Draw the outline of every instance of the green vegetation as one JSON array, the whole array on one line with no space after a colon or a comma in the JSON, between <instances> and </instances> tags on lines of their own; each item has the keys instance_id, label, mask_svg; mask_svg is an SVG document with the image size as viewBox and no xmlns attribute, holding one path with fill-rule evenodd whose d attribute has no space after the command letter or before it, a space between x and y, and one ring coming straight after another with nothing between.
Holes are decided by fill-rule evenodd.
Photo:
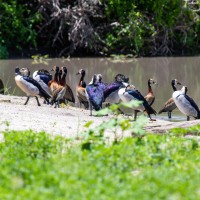
<instances>
[{"instance_id":1,"label":"green vegetation","mask_svg":"<svg viewBox=\"0 0 200 200\"><path fill-rule=\"evenodd\" d=\"M199 191L200 163L199 155L200 151L199 144L195 139L188 139L171 134L167 135L156 135L148 134L142 137L135 137L127 138L120 142L108 145L97 144L94 148L87 150L81 148L83 143L71 145L71 142L61 137L52 137L43 132L39 133L34 133L31 131L18 132L14 131L3 132L3 140L0 144L0 155L1 159L0 168L1 172L0 177L0 199L36 199L40 200L45 199L139 199L199 199L200 195Z\"/></svg>"},{"instance_id":2,"label":"green vegetation","mask_svg":"<svg viewBox=\"0 0 200 200\"><path fill-rule=\"evenodd\" d=\"M169 133L164 135L147 133L142 129L146 121L143 117L134 122L128 120L119 115L115 115L110 121L106 122L95 128L89 128L92 122L86 123L87 130L79 135L76 139L67 139L60 136L52 136L44 132L36 133L32 131L9 131L9 122L5 122L7 129L0 137L0 199L18 200L19 199L36 199L40 200L53 199L138 199L168 199L195 200L200 198L199 186L200 168L200 160L199 155L200 151L199 140L194 137L200 134L200 126L192 127L184 130L180 129L174 129ZM97 113L97 115L101 115L112 112L117 113L119 106L114 105ZM122 105L128 107L135 106L137 103L130 102L129 104L120 104L120 109ZM110 134L114 134L114 138L111 140L106 137L106 133L110 130ZM131 133L129 137L122 137L127 130ZM188 134L193 135L193 137L183 137Z\"/></svg>"},{"instance_id":3,"label":"green vegetation","mask_svg":"<svg viewBox=\"0 0 200 200\"><path fill-rule=\"evenodd\" d=\"M89 1L85 0L81 1L52 1L44 0L42 1L36 0L29 2L22 0L8 0L0 2L0 58L4 58L11 57L16 55L27 56L38 54L49 54L50 56L93 55L105 55L118 54L138 56L160 56L183 55L198 55L200 51L200 42L199 38L200 32L200 1L196 0L151 0L147 1L141 0L111 0Z\"/></svg>"},{"instance_id":4,"label":"green vegetation","mask_svg":"<svg viewBox=\"0 0 200 200\"><path fill-rule=\"evenodd\" d=\"M6 47L1 44L0 45L0 59L3 59L8 58L8 51Z\"/></svg>"},{"instance_id":5,"label":"green vegetation","mask_svg":"<svg viewBox=\"0 0 200 200\"><path fill-rule=\"evenodd\" d=\"M26 50L37 47L37 30L36 26L39 26L40 20L41 22L41 16L39 12L35 9L36 3L35 5L36 2L34 1L30 3L26 1L20 0L17 1L13 0L8 0L0 3L0 58L7 58L9 53L9 52L14 55L18 55L19 53L20 52L25 53Z\"/></svg>"},{"instance_id":6,"label":"green vegetation","mask_svg":"<svg viewBox=\"0 0 200 200\"><path fill-rule=\"evenodd\" d=\"M131 0L127 1L119 0L110 0L106 9L107 16L110 22L111 21L115 20L117 23L112 30L107 36L107 45L116 53L123 49L122 52L131 53L135 55L172 55L176 54L180 55L185 54L194 54L200 51L199 47L195 48L195 43L199 42L198 36L200 32L200 15L199 9L200 3L197 1L172 0L174 1L164 0L157 0L143 1Z\"/></svg>"}]
</instances>

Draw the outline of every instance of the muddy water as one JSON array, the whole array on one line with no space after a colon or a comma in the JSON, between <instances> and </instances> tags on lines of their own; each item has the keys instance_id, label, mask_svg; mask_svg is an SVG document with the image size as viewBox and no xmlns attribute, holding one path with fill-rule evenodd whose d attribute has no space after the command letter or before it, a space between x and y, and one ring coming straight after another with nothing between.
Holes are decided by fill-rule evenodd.
<instances>
[{"instance_id":1,"label":"muddy water","mask_svg":"<svg viewBox=\"0 0 200 200\"><path fill-rule=\"evenodd\" d=\"M157 112L164 104L164 102L170 98L172 94L172 88L170 83L172 79L176 78L184 85L188 85L188 93L197 103L200 107L200 57L181 57L171 58L161 57L159 58L146 58L132 59L120 60L104 58L87 58L55 59L48 59L36 62L32 59L4 60L0 60L0 77L8 89L7 93L17 95L25 95L18 87L17 89L14 79L14 70L16 66L21 67L28 67L32 73L36 70L41 68L50 69L55 65L60 66L67 66L68 72L67 82L71 87L76 96L75 89L80 77L75 75L79 70L81 68L86 70L86 75L85 79L88 84L93 74L100 73L103 75L103 80L108 83L112 82L116 74L121 73L130 77L130 83L134 84L141 92L144 96L147 92L147 80L150 78L154 78L158 82L157 86L153 87L153 90L156 96L156 99L153 106ZM177 108L173 115L175 120L181 120L186 118L181 115ZM166 114L158 115L159 118L167 119Z\"/></svg>"}]
</instances>

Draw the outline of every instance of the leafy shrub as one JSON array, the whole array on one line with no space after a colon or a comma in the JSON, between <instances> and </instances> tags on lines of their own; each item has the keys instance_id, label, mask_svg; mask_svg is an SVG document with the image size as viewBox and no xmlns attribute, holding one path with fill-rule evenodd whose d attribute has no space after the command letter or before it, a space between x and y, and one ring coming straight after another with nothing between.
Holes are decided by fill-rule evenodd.
<instances>
[{"instance_id":1,"label":"leafy shrub","mask_svg":"<svg viewBox=\"0 0 200 200\"><path fill-rule=\"evenodd\" d=\"M38 200L51 199L134 199L199 199L199 178L200 172L198 167L200 163L199 156L200 150L199 145L196 140L177 137L173 135L156 135L148 134L143 137L129 137L118 143L113 145L100 145L91 151L81 150L81 146L74 145L69 148L68 143L65 138L57 137L55 139L44 133L35 133L31 131L20 132L12 131L3 133L4 137L0 144L0 156L1 160L0 165L0 199L38 199Z\"/></svg>"},{"instance_id":2,"label":"leafy shrub","mask_svg":"<svg viewBox=\"0 0 200 200\"><path fill-rule=\"evenodd\" d=\"M0 17L0 37L4 40L4 44L5 44L8 50L13 50L18 52L22 52L26 47L26 50L31 47L36 47L37 45L37 35L35 25L41 21L41 17L39 13L35 11L35 5L37 5L38 4L34 1L28 3L27 1L21 1L9 0L0 4L0 8L1 12Z\"/></svg>"},{"instance_id":3,"label":"leafy shrub","mask_svg":"<svg viewBox=\"0 0 200 200\"><path fill-rule=\"evenodd\" d=\"M85 0L80 2L76 0L72 1L53 2L46 0L40 1L36 0L32 1L19 0L21 1L7 0L0 3L0 36L4 41L4 43L10 53L23 52L25 55L30 49L46 51L60 56L75 54L83 55L83 53L96 55L127 54L132 54L141 56L192 55L199 54L199 40L200 26L199 1L161 0L151 0L147 1L141 0L113 0L89 1ZM82 9L83 13L79 13L80 9ZM50 50L53 45L54 51ZM79 24L78 29L76 24Z\"/></svg>"},{"instance_id":4,"label":"leafy shrub","mask_svg":"<svg viewBox=\"0 0 200 200\"><path fill-rule=\"evenodd\" d=\"M28 158L26 157L35 158L40 158L44 159L53 154L54 153L56 153L62 149L62 139L59 137L52 138L44 132L37 134L31 131L19 132L13 131L6 134L4 134L4 142L0 144L1 149L0 147L0 151L3 155L5 153L11 157L9 158ZM5 150L1 151L3 148ZM9 150L12 149L12 151ZM15 152L14 154L12 153Z\"/></svg>"},{"instance_id":5,"label":"leafy shrub","mask_svg":"<svg viewBox=\"0 0 200 200\"><path fill-rule=\"evenodd\" d=\"M0 44L0 59L4 59L8 58L8 52L6 47Z\"/></svg>"},{"instance_id":6,"label":"leafy shrub","mask_svg":"<svg viewBox=\"0 0 200 200\"><path fill-rule=\"evenodd\" d=\"M97 116L100 116L109 114L113 114L113 117L109 120L102 123L95 128L89 129L88 129L83 133L85 141L82 145L82 149L92 150L94 148L99 146L100 145L105 145L108 143L115 144L121 141L124 137L126 133L133 136L141 137L145 134L146 134L143 128L144 126L147 122L147 117L143 116L138 116L137 121L133 121L133 119L125 117L119 114L122 110L120 109L130 109L134 107L138 107L141 103L140 101L133 100L128 103L124 103L122 102L118 104L113 104L110 106L97 112L96 113ZM108 131L114 135L109 137L109 139L105 136ZM86 123L85 127L89 128L90 126L93 122L89 121L90 122Z\"/></svg>"},{"instance_id":7,"label":"leafy shrub","mask_svg":"<svg viewBox=\"0 0 200 200\"><path fill-rule=\"evenodd\" d=\"M197 126L194 126L186 128L182 129L184 128L175 128L170 131L172 134L179 136L184 136L189 135L200 136L200 125L195 125Z\"/></svg>"},{"instance_id":8,"label":"leafy shrub","mask_svg":"<svg viewBox=\"0 0 200 200\"><path fill-rule=\"evenodd\" d=\"M196 3L185 1L180 2L179 0L170 1L166 0L146 1L127 0L121 1L112 0L106 3L106 13L108 21L112 24L112 27L108 33L107 32L106 43L109 51L121 54L133 53L135 55L145 56L149 55L153 56L157 55L190 54L196 54L199 50L199 46L194 44L199 42L198 36L200 31L199 24L199 3L195 2Z\"/></svg>"},{"instance_id":9,"label":"leafy shrub","mask_svg":"<svg viewBox=\"0 0 200 200\"><path fill-rule=\"evenodd\" d=\"M163 199L199 199L200 195L199 191L200 163L199 155L200 151L199 141L194 138L187 138L182 136L189 134L199 135L199 126L192 127L185 130L179 129L172 130L170 134L163 135L146 133L143 129L146 119L142 118L134 122L115 114L108 122L104 122L97 127L88 129L82 134L82 141L69 140L59 136L52 136L44 132L36 133L32 131L7 131L3 133L0 142L0 199L36 199L40 200L51 199L101 199ZM116 114L122 106L130 107L137 106L140 102L132 102L125 104L114 105L98 112L97 115L104 115L111 112ZM115 135L114 140L108 144L105 134L108 130ZM120 137L115 133L120 132L123 137L124 132L129 130L131 134L128 138ZM93 122L89 122L85 126L87 129Z\"/></svg>"}]
</instances>

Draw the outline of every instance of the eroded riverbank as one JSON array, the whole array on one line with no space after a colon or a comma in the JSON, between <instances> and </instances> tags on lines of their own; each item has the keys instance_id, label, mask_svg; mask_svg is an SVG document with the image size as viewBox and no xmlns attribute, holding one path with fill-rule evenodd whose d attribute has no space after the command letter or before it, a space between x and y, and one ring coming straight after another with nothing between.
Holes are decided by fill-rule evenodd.
<instances>
[{"instance_id":1,"label":"eroded riverbank","mask_svg":"<svg viewBox=\"0 0 200 200\"><path fill-rule=\"evenodd\" d=\"M89 121L93 121L92 127L96 127L103 122L108 120L113 116L109 116L97 117L89 116L89 111L70 106L55 109L53 106L42 104L42 106L38 107L35 98L31 98L28 105L23 105L27 97L12 96L8 95L0 95L0 132L1 132L7 129L10 130L26 130L30 129L37 132L42 131L53 134L58 134L67 137L75 137L79 133L85 129L84 125ZM200 120L183 121L179 122L174 122L162 120L157 119L156 121L149 121L145 127L148 132L159 133L168 132L170 129L178 127L189 127L198 124L200 124ZM41 104L42 102L41 98L40 100Z\"/></svg>"}]
</instances>

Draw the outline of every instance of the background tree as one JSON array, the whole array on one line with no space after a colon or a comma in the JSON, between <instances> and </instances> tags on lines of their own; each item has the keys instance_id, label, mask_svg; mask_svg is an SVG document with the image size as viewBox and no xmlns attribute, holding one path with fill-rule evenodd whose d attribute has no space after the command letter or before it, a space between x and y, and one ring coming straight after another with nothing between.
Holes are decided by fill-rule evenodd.
<instances>
[{"instance_id":1,"label":"background tree","mask_svg":"<svg viewBox=\"0 0 200 200\"><path fill-rule=\"evenodd\" d=\"M147 1L143 0L34 0L30 1L20 0L4 0L0 2L0 58L8 56L8 51L11 56L17 55L24 56L29 56L40 53L52 56L66 56L70 55L74 56L124 54L131 54L135 56L161 56L184 55L197 55L200 51L200 0L151 0Z\"/></svg>"},{"instance_id":2,"label":"background tree","mask_svg":"<svg viewBox=\"0 0 200 200\"><path fill-rule=\"evenodd\" d=\"M107 45L110 47L111 51L126 53L131 53L144 56L148 55L153 56L179 55L190 54L194 54L200 50L195 44L199 44L200 24L199 16L200 12L200 2L197 0L190 1L182 0L151 0L147 1L141 0L131 0L127 1L121 0L104 1L107 2L106 13L109 22L115 22L115 25L111 31L107 34Z\"/></svg>"},{"instance_id":3,"label":"background tree","mask_svg":"<svg viewBox=\"0 0 200 200\"><path fill-rule=\"evenodd\" d=\"M37 6L37 0L35 0L31 1L31 3L24 0L5 0L7 1L3 1L0 3L0 57L2 56L1 55L8 56L8 52L13 55L14 54L19 55L19 52L23 54L23 51L29 49L38 47L37 46L37 27L36 29L37 24L41 21L41 16L39 12L37 12L38 7Z\"/></svg>"},{"instance_id":4,"label":"background tree","mask_svg":"<svg viewBox=\"0 0 200 200\"><path fill-rule=\"evenodd\" d=\"M50 1L48 0L40 1L40 7L39 11L43 16L43 26L40 31L40 37L45 38L45 42L48 46L52 46L59 56L66 54L64 53L70 54L82 52L89 54L93 53L95 54L99 54L100 49L103 48L102 41L100 36L103 31L103 27L102 27L104 15L103 14L103 8L100 2L96 0L97 1L77 0L79 1L62 0L64 1L54 0Z\"/></svg>"}]
</instances>

